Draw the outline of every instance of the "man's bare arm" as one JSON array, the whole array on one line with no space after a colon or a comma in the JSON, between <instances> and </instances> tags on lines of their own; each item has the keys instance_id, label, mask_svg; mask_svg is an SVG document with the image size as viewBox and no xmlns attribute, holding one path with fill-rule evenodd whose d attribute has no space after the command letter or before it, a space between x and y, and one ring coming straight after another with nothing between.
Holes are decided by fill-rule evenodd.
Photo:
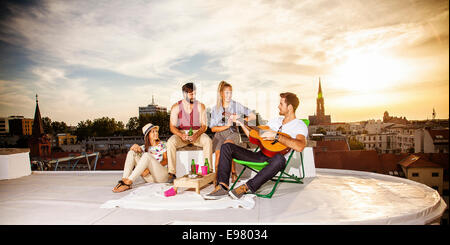
<instances>
[{"instance_id":1,"label":"man's bare arm","mask_svg":"<svg viewBox=\"0 0 450 245\"><path fill-rule=\"evenodd\" d=\"M170 120L170 130L173 134L183 138L184 134L185 136L184 132L180 131L176 126L178 122L178 114L180 109L179 108L178 104L176 103L171 107Z\"/></svg>"},{"instance_id":2,"label":"man's bare arm","mask_svg":"<svg viewBox=\"0 0 450 245\"><path fill-rule=\"evenodd\" d=\"M197 138L207 130L207 124L206 113L206 109L204 105L205 104L199 103L199 107L201 127L192 137L194 138L193 141L196 141Z\"/></svg>"},{"instance_id":3,"label":"man's bare arm","mask_svg":"<svg viewBox=\"0 0 450 245\"><path fill-rule=\"evenodd\" d=\"M301 134L299 134L294 138L289 137L291 136L279 135L278 141L282 144L290 148L296 150L294 151L302 152L303 150L306 146L307 141L305 136Z\"/></svg>"}]
</instances>

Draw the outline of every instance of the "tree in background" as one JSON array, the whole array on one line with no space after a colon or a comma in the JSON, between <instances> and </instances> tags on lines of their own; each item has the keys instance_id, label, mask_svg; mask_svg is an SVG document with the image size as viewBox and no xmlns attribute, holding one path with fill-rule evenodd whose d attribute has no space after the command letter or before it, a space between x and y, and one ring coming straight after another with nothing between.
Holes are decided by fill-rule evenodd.
<instances>
[{"instance_id":1,"label":"tree in background","mask_svg":"<svg viewBox=\"0 0 450 245\"><path fill-rule=\"evenodd\" d=\"M42 119L44 131L47 134L53 134L53 129L51 125L52 122L50 118L48 117L43 117Z\"/></svg>"},{"instance_id":2,"label":"tree in background","mask_svg":"<svg viewBox=\"0 0 450 245\"><path fill-rule=\"evenodd\" d=\"M118 122L113 118L106 117L102 117L102 118L95 119L92 123L92 136L102 137L113 136L117 136L123 133L124 128L124 124L120 121Z\"/></svg>"},{"instance_id":3,"label":"tree in background","mask_svg":"<svg viewBox=\"0 0 450 245\"><path fill-rule=\"evenodd\" d=\"M69 128L65 122L63 122L53 121L51 124L51 129L52 127L53 134L66 133L70 132L69 131Z\"/></svg>"},{"instance_id":4,"label":"tree in background","mask_svg":"<svg viewBox=\"0 0 450 245\"><path fill-rule=\"evenodd\" d=\"M77 136L78 140L84 140L90 137L97 137L120 136L137 136L142 135L142 127L146 125L147 123L151 123L160 127L159 134L162 135L170 135L170 129L169 124L170 118L170 114L166 112L157 112L157 113L145 115L140 115L138 119L138 117L131 117L125 127L124 122L117 121L113 118L105 117L95 119L92 121L88 119L85 121L80 121L78 124L74 133Z\"/></svg>"},{"instance_id":5,"label":"tree in background","mask_svg":"<svg viewBox=\"0 0 450 245\"><path fill-rule=\"evenodd\" d=\"M53 121L48 117L43 117L42 119L44 130L45 133L55 135L61 133L68 133L70 132L70 128L69 127L65 122L61 121L62 122L57 121Z\"/></svg>"},{"instance_id":6,"label":"tree in background","mask_svg":"<svg viewBox=\"0 0 450 245\"><path fill-rule=\"evenodd\" d=\"M126 125L127 135L139 135L139 129L140 131L139 125L139 121L138 117L131 117Z\"/></svg>"},{"instance_id":7,"label":"tree in background","mask_svg":"<svg viewBox=\"0 0 450 245\"><path fill-rule=\"evenodd\" d=\"M157 113L140 115L138 120L139 124L138 129L138 133L142 134L141 130L143 126L144 126L148 123L152 123L154 125L158 125L159 127L159 134L162 135L167 135L171 134L170 129L169 122L170 124L170 114L167 112L155 112Z\"/></svg>"},{"instance_id":8,"label":"tree in background","mask_svg":"<svg viewBox=\"0 0 450 245\"><path fill-rule=\"evenodd\" d=\"M356 139L355 137L350 137L348 141L348 143L351 151L352 150L364 150L364 144Z\"/></svg>"},{"instance_id":9,"label":"tree in background","mask_svg":"<svg viewBox=\"0 0 450 245\"><path fill-rule=\"evenodd\" d=\"M91 120L87 119L86 121L80 121L77 126L77 128L75 132L75 136L76 135L78 140L84 140L88 138L89 137L93 136L93 131L92 126L93 122Z\"/></svg>"}]
</instances>

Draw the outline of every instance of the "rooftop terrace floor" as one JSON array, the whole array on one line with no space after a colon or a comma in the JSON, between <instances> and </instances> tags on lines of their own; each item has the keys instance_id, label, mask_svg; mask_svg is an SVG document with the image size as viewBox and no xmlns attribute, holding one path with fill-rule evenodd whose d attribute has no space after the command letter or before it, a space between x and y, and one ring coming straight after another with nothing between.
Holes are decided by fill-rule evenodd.
<instances>
[{"instance_id":1,"label":"rooftop terrace floor","mask_svg":"<svg viewBox=\"0 0 450 245\"><path fill-rule=\"evenodd\" d=\"M35 171L29 176L8 180L0 180L0 225L39 225L44 224L101 225L198 224L428 224L440 218L446 207L445 203L436 191L422 184L401 178L364 172L326 169L317 169L317 177L307 178L304 184L281 183L272 199L257 198L254 209L235 208L208 210L151 211L119 208L107 209L99 207L108 200L119 199L131 192L114 193L110 191L121 177L122 171L117 171L41 172ZM143 182L137 182L136 188ZM263 189L271 188L268 184Z\"/></svg>"}]
</instances>

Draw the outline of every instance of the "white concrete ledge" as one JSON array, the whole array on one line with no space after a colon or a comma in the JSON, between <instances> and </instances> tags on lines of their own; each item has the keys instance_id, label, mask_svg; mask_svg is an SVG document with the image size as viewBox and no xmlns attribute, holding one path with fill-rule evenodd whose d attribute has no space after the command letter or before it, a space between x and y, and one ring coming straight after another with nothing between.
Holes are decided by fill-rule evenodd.
<instances>
[{"instance_id":1,"label":"white concrete ledge","mask_svg":"<svg viewBox=\"0 0 450 245\"><path fill-rule=\"evenodd\" d=\"M31 174L31 167L29 153L29 149L1 149L2 154L0 154L0 180L20 178L20 177L27 176Z\"/></svg>"}]
</instances>

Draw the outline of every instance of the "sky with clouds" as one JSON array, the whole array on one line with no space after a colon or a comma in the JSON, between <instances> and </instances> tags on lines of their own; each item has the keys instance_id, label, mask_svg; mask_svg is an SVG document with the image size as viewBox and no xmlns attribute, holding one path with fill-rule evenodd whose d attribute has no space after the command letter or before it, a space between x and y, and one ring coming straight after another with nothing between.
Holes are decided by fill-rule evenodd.
<instances>
[{"instance_id":1,"label":"sky with clouds","mask_svg":"<svg viewBox=\"0 0 450 245\"><path fill-rule=\"evenodd\" d=\"M214 106L218 83L224 79L233 85L233 98L257 111L266 119L276 116L280 92L292 91L299 96L301 103L296 117L304 118L315 113L319 76L322 82L326 113L331 115L333 122L381 119L386 109L392 115L415 120L431 118L432 108L436 110L438 118L449 118L449 102L449 1L382 0L372 1L339 0L221 1L97 1L15 1L2 3L0 13L0 117L19 115L32 118L34 114L35 94L39 95L41 115L76 126L79 121L107 116L126 123L130 117L138 116L138 107L150 104L153 95L157 104L169 107L181 97L181 86L188 81L196 82L198 89L198 98L208 107Z\"/></svg>"}]
</instances>

